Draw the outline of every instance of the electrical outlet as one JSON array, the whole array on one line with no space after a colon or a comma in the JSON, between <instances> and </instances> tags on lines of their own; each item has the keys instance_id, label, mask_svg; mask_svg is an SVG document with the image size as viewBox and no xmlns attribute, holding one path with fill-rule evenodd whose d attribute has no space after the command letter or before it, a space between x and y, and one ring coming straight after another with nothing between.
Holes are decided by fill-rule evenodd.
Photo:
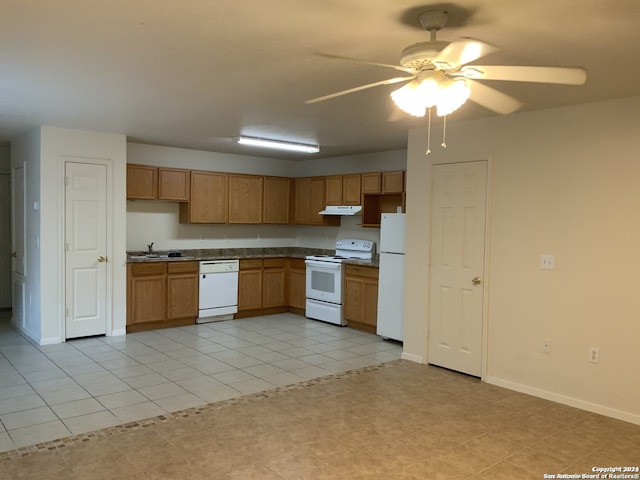
<instances>
[{"instance_id":1,"label":"electrical outlet","mask_svg":"<svg viewBox=\"0 0 640 480\"><path fill-rule=\"evenodd\" d=\"M550 255L544 254L540 256L540 269L550 270L554 270L555 268L555 255Z\"/></svg>"},{"instance_id":2,"label":"electrical outlet","mask_svg":"<svg viewBox=\"0 0 640 480\"><path fill-rule=\"evenodd\" d=\"M599 363L599 348L597 347L590 347L589 356L589 361L593 363Z\"/></svg>"},{"instance_id":3,"label":"electrical outlet","mask_svg":"<svg viewBox=\"0 0 640 480\"><path fill-rule=\"evenodd\" d=\"M551 352L551 339L545 338L543 338L542 341L542 353L550 354Z\"/></svg>"}]
</instances>

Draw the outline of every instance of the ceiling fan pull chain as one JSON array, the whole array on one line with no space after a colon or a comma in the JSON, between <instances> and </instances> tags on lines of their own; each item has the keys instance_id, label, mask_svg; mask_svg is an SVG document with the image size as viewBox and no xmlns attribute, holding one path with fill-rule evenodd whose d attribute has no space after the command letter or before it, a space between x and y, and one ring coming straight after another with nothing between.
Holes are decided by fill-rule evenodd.
<instances>
[{"instance_id":1,"label":"ceiling fan pull chain","mask_svg":"<svg viewBox=\"0 0 640 480\"><path fill-rule=\"evenodd\" d=\"M446 120L447 116L446 115L442 118L444 118L443 125L443 140L441 146L446 149L447 148L446 141Z\"/></svg>"},{"instance_id":2,"label":"ceiling fan pull chain","mask_svg":"<svg viewBox=\"0 0 640 480\"><path fill-rule=\"evenodd\" d=\"M429 108L428 111L428 128L427 145L427 149L425 153L425 155L429 155L431 152L430 148L431 134L431 108Z\"/></svg>"}]
</instances>

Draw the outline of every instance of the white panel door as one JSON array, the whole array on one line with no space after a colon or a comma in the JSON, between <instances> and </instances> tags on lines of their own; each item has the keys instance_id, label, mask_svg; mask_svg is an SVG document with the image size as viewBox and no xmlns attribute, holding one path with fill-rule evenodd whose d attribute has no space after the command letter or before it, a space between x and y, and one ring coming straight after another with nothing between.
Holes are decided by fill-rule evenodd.
<instances>
[{"instance_id":1,"label":"white panel door","mask_svg":"<svg viewBox=\"0 0 640 480\"><path fill-rule=\"evenodd\" d=\"M431 234L431 263L430 272L428 362L437 365L479 377L482 371L483 273L484 269L487 162L475 162L437 165L433 167L432 217Z\"/></svg>"},{"instance_id":2,"label":"white panel door","mask_svg":"<svg viewBox=\"0 0 640 480\"><path fill-rule=\"evenodd\" d=\"M26 189L25 182L25 167L21 166L13 169L12 174L12 186L13 190L12 199L12 222L13 250L12 254L13 260L13 272L22 275L26 275L26 261L25 257L26 245L26 235L25 231L26 219L26 206L25 193Z\"/></svg>"},{"instance_id":3,"label":"white panel door","mask_svg":"<svg viewBox=\"0 0 640 480\"><path fill-rule=\"evenodd\" d=\"M11 298L11 285L12 273L11 260L12 256L11 243L11 201L10 203L11 195L10 191L11 177L7 174L0 174L0 308L10 308L12 303Z\"/></svg>"},{"instance_id":4,"label":"white panel door","mask_svg":"<svg viewBox=\"0 0 640 480\"><path fill-rule=\"evenodd\" d=\"M11 223L12 241L12 275L13 279L12 284L12 321L22 329L26 329L25 304L25 283L26 261L25 253L26 249L25 224L26 226L25 175L25 167L21 166L12 169L12 219Z\"/></svg>"},{"instance_id":5,"label":"white panel door","mask_svg":"<svg viewBox=\"0 0 640 480\"><path fill-rule=\"evenodd\" d=\"M65 243L66 255L66 307L65 338L72 338L102 334L106 334L107 268L107 203L106 199L107 169L105 165L67 162L66 167L65 191L66 235Z\"/></svg>"}]
</instances>

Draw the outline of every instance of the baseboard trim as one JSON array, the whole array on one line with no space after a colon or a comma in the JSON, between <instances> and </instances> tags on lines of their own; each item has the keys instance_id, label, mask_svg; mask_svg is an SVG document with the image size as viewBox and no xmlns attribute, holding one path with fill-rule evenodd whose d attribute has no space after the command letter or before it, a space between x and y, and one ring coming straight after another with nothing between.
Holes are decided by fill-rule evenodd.
<instances>
[{"instance_id":1,"label":"baseboard trim","mask_svg":"<svg viewBox=\"0 0 640 480\"><path fill-rule=\"evenodd\" d=\"M50 337L46 338L41 338L39 342L39 346L58 344L62 343L62 339L59 337Z\"/></svg>"},{"instance_id":2,"label":"baseboard trim","mask_svg":"<svg viewBox=\"0 0 640 480\"><path fill-rule=\"evenodd\" d=\"M418 355L411 354L404 351L401 355L401 359L411 361L417 363L424 364L425 362L423 357Z\"/></svg>"},{"instance_id":3,"label":"baseboard trim","mask_svg":"<svg viewBox=\"0 0 640 480\"><path fill-rule=\"evenodd\" d=\"M603 415L634 424L640 425L640 415L597 404L533 387L492 376L488 376L485 381L491 384L534 396L594 413Z\"/></svg>"},{"instance_id":4,"label":"baseboard trim","mask_svg":"<svg viewBox=\"0 0 640 480\"><path fill-rule=\"evenodd\" d=\"M110 334L107 336L119 336L126 335L126 329L118 329L116 330L112 330Z\"/></svg>"}]
</instances>

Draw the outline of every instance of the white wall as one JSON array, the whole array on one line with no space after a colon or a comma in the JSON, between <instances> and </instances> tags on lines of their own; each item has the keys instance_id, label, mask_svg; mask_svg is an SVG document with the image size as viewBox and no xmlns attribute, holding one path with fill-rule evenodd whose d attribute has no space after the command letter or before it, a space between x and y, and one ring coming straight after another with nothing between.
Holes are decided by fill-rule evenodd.
<instances>
[{"instance_id":1,"label":"white wall","mask_svg":"<svg viewBox=\"0 0 640 480\"><path fill-rule=\"evenodd\" d=\"M430 165L442 158L466 160L489 157L491 165L490 248L484 285L489 289L486 381L640 424L640 384L637 380L640 357L640 296L637 292L640 263L640 222L636 221L640 201L638 152L640 148L640 97L557 109L532 112L484 120L449 124L447 151L432 147L433 153L425 158L425 130L411 130L408 145L408 190L407 201L408 230L405 308L405 356L416 360L427 359L427 308L429 229ZM555 271L539 270L539 255L554 254L557 262ZM600 347L600 364L587 361L590 346ZM541 354L542 338L552 339L552 354Z\"/></svg>"},{"instance_id":2,"label":"white wall","mask_svg":"<svg viewBox=\"0 0 640 480\"><path fill-rule=\"evenodd\" d=\"M41 250L48 253L42 256L40 277L41 285L42 319L40 344L57 343L64 340L64 256L63 252L64 238L64 174L65 162L86 159L97 159L109 161L111 165L112 179L112 205L113 225L111 242L112 250L110 266L112 270L112 301L111 305L112 323L107 329L107 334L124 334L126 318L126 207L125 203L126 189L126 136L48 127L41 127L41 218L40 222L41 238Z\"/></svg>"},{"instance_id":3,"label":"white wall","mask_svg":"<svg viewBox=\"0 0 640 480\"><path fill-rule=\"evenodd\" d=\"M297 246L333 249L337 238L355 237L369 239L378 242L380 229L359 227L361 217L342 217L340 227L309 227L286 225L191 225L179 223L177 202L128 200L127 205L127 251L142 250L153 241L155 250L186 249L276 247L283 246ZM294 177L324 175L386 170L404 170L406 166L406 151L402 150L317 160L289 161L201 151L133 143L127 143L127 162L179 168Z\"/></svg>"}]
</instances>

